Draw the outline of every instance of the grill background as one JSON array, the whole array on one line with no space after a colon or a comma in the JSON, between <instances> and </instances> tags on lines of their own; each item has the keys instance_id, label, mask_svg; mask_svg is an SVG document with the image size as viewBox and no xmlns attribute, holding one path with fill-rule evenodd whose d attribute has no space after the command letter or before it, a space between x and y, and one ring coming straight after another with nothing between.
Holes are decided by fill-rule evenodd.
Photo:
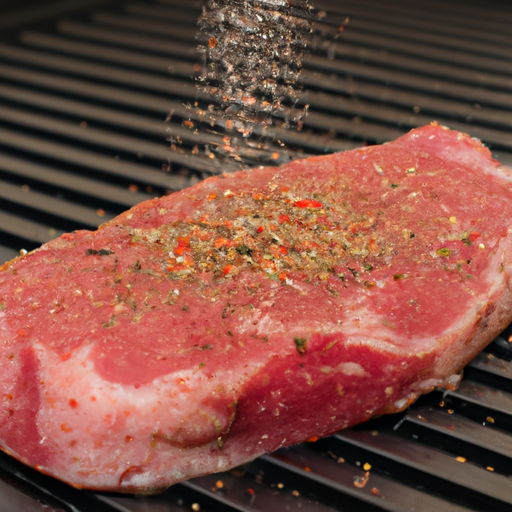
<instances>
[{"instance_id":1,"label":"grill background","mask_svg":"<svg viewBox=\"0 0 512 512\"><path fill-rule=\"evenodd\" d=\"M30 250L68 230L94 227L140 201L193 184L208 175L235 168L232 163L203 154L170 153L169 134L182 136L185 151L197 143L215 145L219 136L202 129L195 135L180 124L191 113L182 104L196 100L196 90L190 79L195 61L195 25L201 6L192 0L79 0L47 2L0 0L0 262L15 256L21 248ZM317 511L503 511L512 509L512 354L507 340L512 331L503 334L467 368L459 391L425 396L405 414L382 419L311 444L297 446L260 459L232 473L200 478L175 486L159 496L141 498L97 494L76 490L30 470L1 454L0 459L0 510L159 511L182 512L199 503L202 511L292 510ZM347 0L336 2L316 1L316 6L329 12L324 21L337 28L348 14L350 22L338 42L320 35L305 68L306 101L311 107L303 132L279 133L283 141L312 155L390 140L412 128L435 120L481 138L504 164L512 165L512 6L509 2L487 1L396 0L383 6L378 0ZM372 465L366 486L358 487L365 462ZM173 118L166 124L166 115L173 110Z\"/></svg>"}]
</instances>

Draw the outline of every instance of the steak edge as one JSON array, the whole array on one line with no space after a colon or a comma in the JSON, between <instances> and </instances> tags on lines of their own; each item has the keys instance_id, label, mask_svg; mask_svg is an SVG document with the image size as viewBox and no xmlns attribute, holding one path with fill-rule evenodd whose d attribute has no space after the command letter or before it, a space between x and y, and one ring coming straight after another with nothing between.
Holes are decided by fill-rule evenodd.
<instances>
[{"instance_id":1,"label":"steak edge","mask_svg":"<svg viewBox=\"0 0 512 512\"><path fill-rule=\"evenodd\" d=\"M39 249L5 264L0 274L0 448L25 463L76 487L125 492L154 492L185 479L234 467L269 451L314 437L324 436L379 415L403 410L420 395L438 387L455 387L460 370L512 320L510 287L512 195L511 172L494 160L478 140L435 124L414 130L392 143L294 162L278 168L265 168L212 178L180 192L140 204L94 231L77 231L47 243Z\"/></svg>"}]
</instances>

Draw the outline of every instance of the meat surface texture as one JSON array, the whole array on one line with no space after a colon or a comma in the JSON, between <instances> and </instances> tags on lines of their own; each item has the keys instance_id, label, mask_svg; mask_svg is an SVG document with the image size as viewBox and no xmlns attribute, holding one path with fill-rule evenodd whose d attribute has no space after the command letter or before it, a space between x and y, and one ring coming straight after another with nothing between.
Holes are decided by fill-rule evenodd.
<instances>
[{"instance_id":1,"label":"meat surface texture","mask_svg":"<svg viewBox=\"0 0 512 512\"><path fill-rule=\"evenodd\" d=\"M78 487L127 492L154 492L181 480L211 472L223 471L277 448L332 433L377 415L399 411L433 387L455 386L461 369L511 320L512 183L510 170L503 168L477 140L434 124L413 131L392 143L294 162L279 168L267 168L212 178L186 190L140 204L93 232L78 231L61 237L3 266L0 276L0 444L3 450L29 465Z\"/></svg>"}]
</instances>

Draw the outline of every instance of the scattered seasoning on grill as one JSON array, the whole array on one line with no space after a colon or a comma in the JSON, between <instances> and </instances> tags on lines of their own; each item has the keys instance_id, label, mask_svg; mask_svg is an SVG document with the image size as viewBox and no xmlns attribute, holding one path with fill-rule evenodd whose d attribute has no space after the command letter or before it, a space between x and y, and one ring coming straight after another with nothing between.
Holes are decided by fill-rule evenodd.
<instances>
[{"instance_id":1,"label":"scattered seasoning on grill","mask_svg":"<svg viewBox=\"0 0 512 512\"><path fill-rule=\"evenodd\" d=\"M198 503L194 503L191 505L191 509L195 512L199 512L201 509L200 505Z\"/></svg>"},{"instance_id":2,"label":"scattered seasoning on grill","mask_svg":"<svg viewBox=\"0 0 512 512\"><path fill-rule=\"evenodd\" d=\"M461 463L465 463L467 459L465 457L459 456L455 458L457 459L456 460Z\"/></svg>"},{"instance_id":3,"label":"scattered seasoning on grill","mask_svg":"<svg viewBox=\"0 0 512 512\"><path fill-rule=\"evenodd\" d=\"M489 423L494 424L495 422L494 418L489 416L487 418L486 416L486 421Z\"/></svg>"},{"instance_id":4,"label":"scattered seasoning on grill","mask_svg":"<svg viewBox=\"0 0 512 512\"><path fill-rule=\"evenodd\" d=\"M375 496L380 497L381 495L381 493L379 489L375 487L374 486L371 490L371 494Z\"/></svg>"},{"instance_id":5,"label":"scattered seasoning on grill","mask_svg":"<svg viewBox=\"0 0 512 512\"><path fill-rule=\"evenodd\" d=\"M365 471L369 471L371 468L372 467L371 464L367 463L366 462L363 466L363 468Z\"/></svg>"},{"instance_id":6,"label":"scattered seasoning on grill","mask_svg":"<svg viewBox=\"0 0 512 512\"><path fill-rule=\"evenodd\" d=\"M494 468L490 466L487 466L486 469L491 472L494 472Z\"/></svg>"},{"instance_id":7,"label":"scattered seasoning on grill","mask_svg":"<svg viewBox=\"0 0 512 512\"><path fill-rule=\"evenodd\" d=\"M293 496L298 497L300 496L300 494L298 490L293 490L292 492Z\"/></svg>"},{"instance_id":8,"label":"scattered seasoning on grill","mask_svg":"<svg viewBox=\"0 0 512 512\"><path fill-rule=\"evenodd\" d=\"M354 476L353 482L355 487L360 488L364 488L368 482L370 475L369 471L367 471L364 476Z\"/></svg>"}]
</instances>

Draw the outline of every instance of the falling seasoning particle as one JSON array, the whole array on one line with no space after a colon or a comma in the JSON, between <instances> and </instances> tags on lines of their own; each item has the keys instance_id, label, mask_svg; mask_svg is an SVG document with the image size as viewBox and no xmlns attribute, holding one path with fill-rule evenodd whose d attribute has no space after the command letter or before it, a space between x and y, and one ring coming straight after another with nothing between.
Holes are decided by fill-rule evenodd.
<instances>
[{"instance_id":1,"label":"falling seasoning particle","mask_svg":"<svg viewBox=\"0 0 512 512\"><path fill-rule=\"evenodd\" d=\"M307 472L311 472L311 468L306 466L305 468L304 466L304 470Z\"/></svg>"},{"instance_id":2,"label":"falling seasoning particle","mask_svg":"<svg viewBox=\"0 0 512 512\"><path fill-rule=\"evenodd\" d=\"M130 184L129 187L130 192L137 192L138 190L138 186L135 184Z\"/></svg>"},{"instance_id":3,"label":"falling seasoning particle","mask_svg":"<svg viewBox=\"0 0 512 512\"><path fill-rule=\"evenodd\" d=\"M455 458L457 459L456 460L461 463L465 463L467 459L465 457L459 456Z\"/></svg>"},{"instance_id":4,"label":"falling seasoning particle","mask_svg":"<svg viewBox=\"0 0 512 512\"><path fill-rule=\"evenodd\" d=\"M381 495L381 493L379 489L375 487L374 486L371 490L371 493L372 495L380 497Z\"/></svg>"},{"instance_id":5,"label":"falling seasoning particle","mask_svg":"<svg viewBox=\"0 0 512 512\"><path fill-rule=\"evenodd\" d=\"M486 469L491 472L494 472L494 468L490 466L487 466Z\"/></svg>"},{"instance_id":6,"label":"falling seasoning particle","mask_svg":"<svg viewBox=\"0 0 512 512\"><path fill-rule=\"evenodd\" d=\"M440 407L444 407L445 406L445 402L443 401L442 400L439 404Z\"/></svg>"},{"instance_id":7,"label":"falling seasoning particle","mask_svg":"<svg viewBox=\"0 0 512 512\"><path fill-rule=\"evenodd\" d=\"M454 411L452 409L449 409L447 410L448 414L451 414L449 415L453 414Z\"/></svg>"},{"instance_id":8,"label":"falling seasoning particle","mask_svg":"<svg viewBox=\"0 0 512 512\"><path fill-rule=\"evenodd\" d=\"M201 508L199 504L198 503L194 503L191 505L191 509L195 512L199 512Z\"/></svg>"},{"instance_id":9,"label":"falling seasoning particle","mask_svg":"<svg viewBox=\"0 0 512 512\"><path fill-rule=\"evenodd\" d=\"M219 489L223 488L224 486L223 482L222 480L218 480L216 483L216 487Z\"/></svg>"},{"instance_id":10,"label":"falling seasoning particle","mask_svg":"<svg viewBox=\"0 0 512 512\"><path fill-rule=\"evenodd\" d=\"M98 216L102 217L106 214L105 213L103 209L98 209L96 213L97 213Z\"/></svg>"},{"instance_id":11,"label":"falling seasoning particle","mask_svg":"<svg viewBox=\"0 0 512 512\"><path fill-rule=\"evenodd\" d=\"M283 489L284 488L284 484L282 483L278 483L277 486L279 489Z\"/></svg>"},{"instance_id":12,"label":"falling seasoning particle","mask_svg":"<svg viewBox=\"0 0 512 512\"><path fill-rule=\"evenodd\" d=\"M486 416L486 421L489 423L494 424L495 422L494 418L489 416L487 418Z\"/></svg>"},{"instance_id":13,"label":"falling seasoning particle","mask_svg":"<svg viewBox=\"0 0 512 512\"><path fill-rule=\"evenodd\" d=\"M372 467L371 464L367 463L366 462L363 466L363 468L365 471L369 471L371 468Z\"/></svg>"},{"instance_id":14,"label":"falling seasoning particle","mask_svg":"<svg viewBox=\"0 0 512 512\"><path fill-rule=\"evenodd\" d=\"M300 495L299 491L295 490L292 491L293 496L297 497L301 496Z\"/></svg>"}]
</instances>

